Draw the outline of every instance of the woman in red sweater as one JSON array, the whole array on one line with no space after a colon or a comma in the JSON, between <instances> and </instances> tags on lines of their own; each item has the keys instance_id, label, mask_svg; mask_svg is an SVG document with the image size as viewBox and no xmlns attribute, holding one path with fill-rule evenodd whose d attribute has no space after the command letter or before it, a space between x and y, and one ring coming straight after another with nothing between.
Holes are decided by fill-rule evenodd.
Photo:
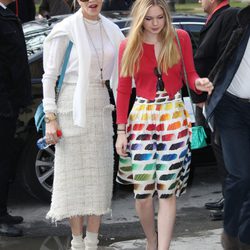
<instances>
[{"instance_id":1,"label":"woman in red sweater","mask_svg":"<svg viewBox=\"0 0 250 250\"><path fill-rule=\"evenodd\" d=\"M189 146L191 131L191 125L188 113L185 109L179 92L183 85L183 75L181 57L166 0L136 0L133 6L131 14L133 20L128 38L121 43L119 56L120 74L117 92L117 122L118 123L116 149L120 157L120 163L117 181L124 184L134 183L134 191L136 202L136 209L147 239L147 250L165 250L169 248L176 215L176 197L182 194L185 190L188 174L188 167L190 163L190 151ZM183 30L176 30L179 39L189 82L190 88L199 93L205 91L210 94L213 88L212 83L206 78L199 78L194 68L191 42L187 33ZM159 197L158 226L158 239L155 230L153 198L154 193ZM128 119L127 116L133 79L135 84L137 97Z\"/></svg>"}]
</instances>

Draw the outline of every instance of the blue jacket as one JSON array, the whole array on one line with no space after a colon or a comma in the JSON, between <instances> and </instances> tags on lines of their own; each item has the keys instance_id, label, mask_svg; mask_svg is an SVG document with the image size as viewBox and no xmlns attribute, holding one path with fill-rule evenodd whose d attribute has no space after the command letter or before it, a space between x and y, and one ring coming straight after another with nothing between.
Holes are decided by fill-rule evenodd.
<instances>
[{"instance_id":1,"label":"blue jacket","mask_svg":"<svg viewBox=\"0 0 250 250\"><path fill-rule=\"evenodd\" d=\"M214 84L214 90L211 95L208 99L205 109L206 117L209 123L213 123L213 114L216 107L229 86L234 76L237 71L246 49L247 45L250 35L250 6L247 6L238 13L237 18L237 28L233 32L231 37L222 55L214 67L209 76L209 78Z\"/></svg>"}]
</instances>

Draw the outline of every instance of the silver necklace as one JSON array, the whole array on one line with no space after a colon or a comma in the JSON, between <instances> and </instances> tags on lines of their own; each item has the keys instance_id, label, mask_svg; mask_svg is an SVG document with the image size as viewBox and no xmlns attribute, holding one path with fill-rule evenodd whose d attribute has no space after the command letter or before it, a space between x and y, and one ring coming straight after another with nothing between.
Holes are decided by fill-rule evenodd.
<instances>
[{"instance_id":1,"label":"silver necklace","mask_svg":"<svg viewBox=\"0 0 250 250\"><path fill-rule=\"evenodd\" d=\"M99 55L91 36L89 31L85 22L86 21L84 18L84 25L87 32L87 34L92 45L94 49L97 59L100 72L100 78L102 79L100 79L103 86L104 86L105 82L103 78L103 71L104 55L104 51L103 40L102 23L100 19L99 23L100 31L101 40L101 44L102 54L100 59L99 56Z\"/></svg>"}]
</instances>

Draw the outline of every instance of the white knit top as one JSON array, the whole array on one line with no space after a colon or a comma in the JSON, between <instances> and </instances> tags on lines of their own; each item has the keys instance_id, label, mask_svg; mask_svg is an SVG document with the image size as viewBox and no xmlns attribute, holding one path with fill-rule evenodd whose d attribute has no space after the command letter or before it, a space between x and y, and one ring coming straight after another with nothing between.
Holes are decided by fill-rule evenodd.
<instances>
[{"instance_id":1,"label":"white knit top","mask_svg":"<svg viewBox=\"0 0 250 250\"><path fill-rule=\"evenodd\" d=\"M91 36L91 40L88 36L92 56L91 59L91 63L89 75L89 79L99 81L101 78L100 73L100 69L98 65L98 57L101 64L102 64L102 46L105 51L105 55L103 59L103 80L109 80L111 76L114 65L114 54L115 56L114 48L105 31L102 26L101 28L103 39L103 47L100 40L100 25L103 26L101 21L98 22L90 20L86 20L85 24ZM51 43L51 52L47 59L48 63L47 64L48 66L43 78L43 86L44 96L43 103L45 111L55 112L56 114L57 109L55 101L55 92L54 88L57 77L60 73L62 65L64 54L62 51L66 51L69 41L66 36L54 38ZM79 65L77 53L75 45L73 46L71 52L68 65L66 71L64 81L68 83L76 83L78 78L78 69ZM97 58L96 50L98 54ZM94 44L93 47L92 40Z\"/></svg>"},{"instance_id":2,"label":"white knit top","mask_svg":"<svg viewBox=\"0 0 250 250\"><path fill-rule=\"evenodd\" d=\"M91 56L91 45L89 42L83 19L81 9L74 14L55 25L50 34L46 38L44 44L44 70L45 72L43 76L44 92L44 100L43 98L45 112L50 111L56 112L55 100L53 91L57 78L60 73L62 63L66 48L70 39L73 43L73 46L71 56L64 80L66 82L76 82L76 87L73 100L73 116L74 124L81 127L85 127L86 123L86 98L88 94L89 78L91 64L90 60ZM118 79L118 50L120 42L124 39L124 37L118 26L113 23L102 15L100 15L104 30L115 51L113 66L111 65L107 66L112 68L112 73L110 79L113 92L115 92ZM110 68L103 69L106 73L105 77L109 77Z\"/></svg>"}]
</instances>

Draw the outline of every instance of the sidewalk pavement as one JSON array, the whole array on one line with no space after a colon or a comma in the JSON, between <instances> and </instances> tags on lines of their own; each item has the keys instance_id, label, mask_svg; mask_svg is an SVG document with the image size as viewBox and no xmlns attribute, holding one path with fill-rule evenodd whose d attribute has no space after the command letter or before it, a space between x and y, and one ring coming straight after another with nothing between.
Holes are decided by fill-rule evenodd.
<instances>
[{"instance_id":1,"label":"sidewalk pavement","mask_svg":"<svg viewBox=\"0 0 250 250\"><path fill-rule=\"evenodd\" d=\"M221 195L221 185L216 171L217 171L216 167L212 166L196 169L192 185L189 187L187 193L181 197L177 199L177 216L175 230L171 244L170 250L221 250L220 237L222 230L222 221L211 221L209 216L210 212L204 208L205 202L217 200ZM134 206L134 202L131 198L131 196L126 195L124 196L119 193L120 197L116 197L113 206L113 215L111 220L109 222L104 216L104 223L115 223L126 219L126 222L138 220L135 216ZM106 247L100 247L99 250L145 250L146 243L145 239L136 239L136 234L133 241L131 240L116 242Z\"/></svg>"},{"instance_id":2,"label":"sidewalk pavement","mask_svg":"<svg viewBox=\"0 0 250 250\"><path fill-rule=\"evenodd\" d=\"M187 193L177 199L177 210L176 223L170 250L221 250L220 240L220 236L222 229L222 221L212 221L209 217L210 212L204 208L204 202L213 201L221 197L221 186L215 166L203 166L195 169L192 185L188 187ZM21 226L24 232L24 237L14 239L3 237L0 240L0 249L7 250L63 250L68 249L71 238L71 234L67 219L66 221L58 222L56 226L44 218L49 209L49 205L27 197L20 197L20 193L15 188L12 198L10 208L12 213L16 215L20 215L24 217L24 222ZM132 191L125 190L118 188L113 197L112 208L112 215L107 215L103 216L103 221L100 232L100 245L99 250L133 250L145 250L146 243L143 232L134 208L134 200ZM52 239L56 245L61 247L48 247L48 242ZM157 199L155 203L157 209Z\"/></svg>"},{"instance_id":3,"label":"sidewalk pavement","mask_svg":"<svg viewBox=\"0 0 250 250\"><path fill-rule=\"evenodd\" d=\"M177 214L175 230L171 244L170 250L223 250L220 241L220 237L222 230L222 221L211 221L209 216L210 212L204 208L204 204L209 201L213 201L221 197L221 185L218 176L216 166L212 166L208 167L201 167L196 169L192 185L188 189L186 194L179 198L177 198ZM126 221L135 221L134 201L131 198L131 196L121 196L120 199L116 197L113 206L113 216L110 222L113 223L123 219L126 218ZM137 239L135 234L135 240L130 240L117 242L112 244L108 247L101 247L100 250L112 250L110 249L119 250L145 250L146 243L145 239ZM104 217L104 223L109 223L105 219ZM126 209L123 209L125 203Z\"/></svg>"},{"instance_id":4,"label":"sidewalk pavement","mask_svg":"<svg viewBox=\"0 0 250 250\"><path fill-rule=\"evenodd\" d=\"M216 230L211 230L200 232L200 236L190 237L178 237L174 239L171 243L171 245L170 250L221 250L222 248L220 242L220 235L222 230L220 229L214 229ZM99 250L112 250L110 249L117 250L145 250L146 241L141 239L137 239L139 240L134 240L115 243L111 245L108 247L100 247Z\"/></svg>"}]
</instances>

